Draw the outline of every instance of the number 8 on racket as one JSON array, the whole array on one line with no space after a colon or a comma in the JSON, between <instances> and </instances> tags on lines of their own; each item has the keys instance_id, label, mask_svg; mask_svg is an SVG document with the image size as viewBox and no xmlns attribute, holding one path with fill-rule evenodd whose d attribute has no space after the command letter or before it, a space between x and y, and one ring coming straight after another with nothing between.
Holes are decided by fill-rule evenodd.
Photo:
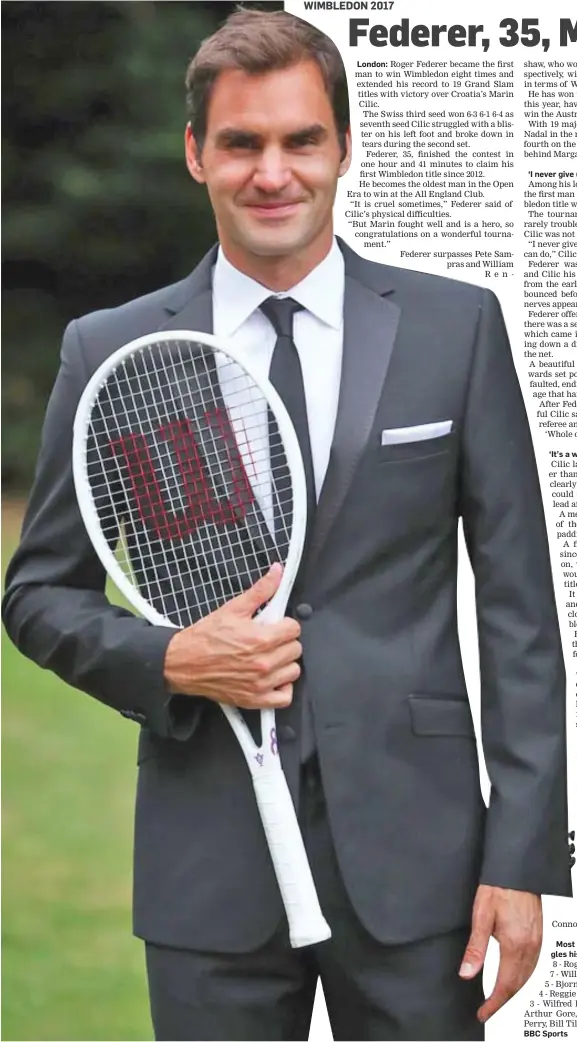
<instances>
[{"instance_id":1,"label":"number 8 on racket","mask_svg":"<svg viewBox=\"0 0 577 1042\"><path fill-rule=\"evenodd\" d=\"M254 584L277 560L283 564L283 576L274 596L257 617L261 623L282 619L302 555L306 524L306 483L298 440L284 404L271 384L239 359L233 347L211 335L186 330L142 336L117 350L100 366L87 385L79 403L74 424L73 471L79 507L92 544L109 576L133 607L151 623L179 628L190 626ZM240 711L220 703L246 758L288 921L292 947L315 944L331 936L319 902L279 754L273 709L261 710L261 747L257 746Z\"/></svg>"}]
</instances>

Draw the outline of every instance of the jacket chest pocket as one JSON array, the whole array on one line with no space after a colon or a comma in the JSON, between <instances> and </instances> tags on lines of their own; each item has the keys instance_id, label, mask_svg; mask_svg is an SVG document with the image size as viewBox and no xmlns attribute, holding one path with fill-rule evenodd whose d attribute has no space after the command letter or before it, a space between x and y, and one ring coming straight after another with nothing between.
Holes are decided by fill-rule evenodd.
<instances>
[{"instance_id":1,"label":"jacket chest pocket","mask_svg":"<svg viewBox=\"0 0 577 1042\"><path fill-rule=\"evenodd\" d=\"M376 456L378 462L383 464L426 459L440 455L450 455L454 453L455 443L455 436L452 432L445 435L418 440L386 444L378 446Z\"/></svg>"},{"instance_id":2,"label":"jacket chest pocket","mask_svg":"<svg viewBox=\"0 0 577 1042\"><path fill-rule=\"evenodd\" d=\"M453 434L434 439L380 446L365 454L359 488L359 496L366 512L368 504L373 524L375 515L379 517L383 532L401 536L433 527L454 517L456 513L457 444Z\"/></svg>"}]
</instances>

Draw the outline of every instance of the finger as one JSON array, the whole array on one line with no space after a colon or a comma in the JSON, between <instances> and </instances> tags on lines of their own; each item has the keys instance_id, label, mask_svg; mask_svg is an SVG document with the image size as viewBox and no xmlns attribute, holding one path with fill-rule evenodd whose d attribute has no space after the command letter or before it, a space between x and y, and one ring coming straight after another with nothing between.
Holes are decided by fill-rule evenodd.
<instances>
[{"instance_id":1,"label":"finger","mask_svg":"<svg viewBox=\"0 0 577 1042\"><path fill-rule=\"evenodd\" d=\"M493 990L478 1011L477 1016L481 1022L485 1022L519 991L529 978L534 968L524 951L520 953L518 949L506 949L501 944L499 969Z\"/></svg>"},{"instance_id":2,"label":"finger","mask_svg":"<svg viewBox=\"0 0 577 1042\"><path fill-rule=\"evenodd\" d=\"M301 628L298 621L289 617L286 617L274 623L259 624L259 639L263 648L271 649L275 649L298 640L301 632Z\"/></svg>"},{"instance_id":3,"label":"finger","mask_svg":"<svg viewBox=\"0 0 577 1042\"><path fill-rule=\"evenodd\" d=\"M270 600L279 587L283 572L282 564L275 562L267 573L258 580L247 590L230 601L227 607L232 610L244 615L253 616L256 611Z\"/></svg>"},{"instance_id":4,"label":"finger","mask_svg":"<svg viewBox=\"0 0 577 1042\"><path fill-rule=\"evenodd\" d=\"M272 670L267 668L254 680L254 689L256 696L260 698L272 691L282 687L287 684L293 684L299 678L301 671L300 666L294 661L279 668Z\"/></svg>"},{"instance_id":5,"label":"finger","mask_svg":"<svg viewBox=\"0 0 577 1042\"><path fill-rule=\"evenodd\" d=\"M293 685L299 678L301 671L299 666L296 662L293 662L272 673L269 678L269 689L275 690L284 688L287 685Z\"/></svg>"},{"instance_id":6,"label":"finger","mask_svg":"<svg viewBox=\"0 0 577 1042\"><path fill-rule=\"evenodd\" d=\"M506 1004L509 1000L519 989L510 987L504 984L498 988L495 987L493 991L477 1012L477 1019L482 1023L486 1023L490 1017Z\"/></svg>"},{"instance_id":7,"label":"finger","mask_svg":"<svg viewBox=\"0 0 577 1042\"><path fill-rule=\"evenodd\" d=\"M271 673L275 672L290 664L297 662L302 657L302 646L298 640L290 640L289 642L281 644L268 653L267 658ZM274 683L273 687L279 686Z\"/></svg>"},{"instance_id":8,"label":"finger","mask_svg":"<svg viewBox=\"0 0 577 1042\"><path fill-rule=\"evenodd\" d=\"M485 959L489 941L491 936L494 918L491 909L484 910L481 908L474 912L471 932L459 971L459 975L464 978L469 979L473 977L482 969Z\"/></svg>"},{"instance_id":9,"label":"finger","mask_svg":"<svg viewBox=\"0 0 577 1042\"><path fill-rule=\"evenodd\" d=\"M275 689L258 698L252 706L260 709L267 708L279 709L288 707L291 704L293 695L293 685L289 683Z\"/></svg>"}]
</instances>

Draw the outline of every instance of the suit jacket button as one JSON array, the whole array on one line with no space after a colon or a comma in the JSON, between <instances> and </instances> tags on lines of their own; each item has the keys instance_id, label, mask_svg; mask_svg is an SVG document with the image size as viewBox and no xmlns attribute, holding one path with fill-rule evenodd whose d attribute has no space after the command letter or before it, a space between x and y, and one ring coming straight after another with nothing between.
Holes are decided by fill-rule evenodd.
<instances>
[{"instance_id":1,"label":"suit jacket button","mask_svg":"<svg viewBox=\"0 0 577 1042\"><path fill-rule=\"evenodd\" d=\"M298 618L302 620L309 619L313 613L313 609L311 605L307 603L301 603L296 606L295 612Z\"/></svg>"}]
</instances>

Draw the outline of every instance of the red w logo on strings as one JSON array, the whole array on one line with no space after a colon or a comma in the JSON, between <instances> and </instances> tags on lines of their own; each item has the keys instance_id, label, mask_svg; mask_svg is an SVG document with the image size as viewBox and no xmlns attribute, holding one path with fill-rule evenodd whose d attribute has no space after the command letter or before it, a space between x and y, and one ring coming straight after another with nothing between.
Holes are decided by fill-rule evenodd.
<instances>
[{"instance_id":1,"label":"red w logo on strings","mask_svg":"<svg viewBox=\"0 0 577 1042\"><path fill-rule=\"evenodd\" d=\"M201 454L189 420L184 418L159 427L155 435L170 445L178 468L181 501L186 502L184 508L175 512L167 507L146 436L139 432L129 433L109 443L115 457L123 460L141 519L161 540L179 540L193 532L200 523L210 522L221 525L236 524L244 518L247 506L255 499L227 414L222 409L204 413L204 419L211 429L215 423L218 432L213 440L213 452L217 453L217 437L223 445L216 474L226 476L230 498L217 499L206 463Z\"/></svg>"}]
</instances>

